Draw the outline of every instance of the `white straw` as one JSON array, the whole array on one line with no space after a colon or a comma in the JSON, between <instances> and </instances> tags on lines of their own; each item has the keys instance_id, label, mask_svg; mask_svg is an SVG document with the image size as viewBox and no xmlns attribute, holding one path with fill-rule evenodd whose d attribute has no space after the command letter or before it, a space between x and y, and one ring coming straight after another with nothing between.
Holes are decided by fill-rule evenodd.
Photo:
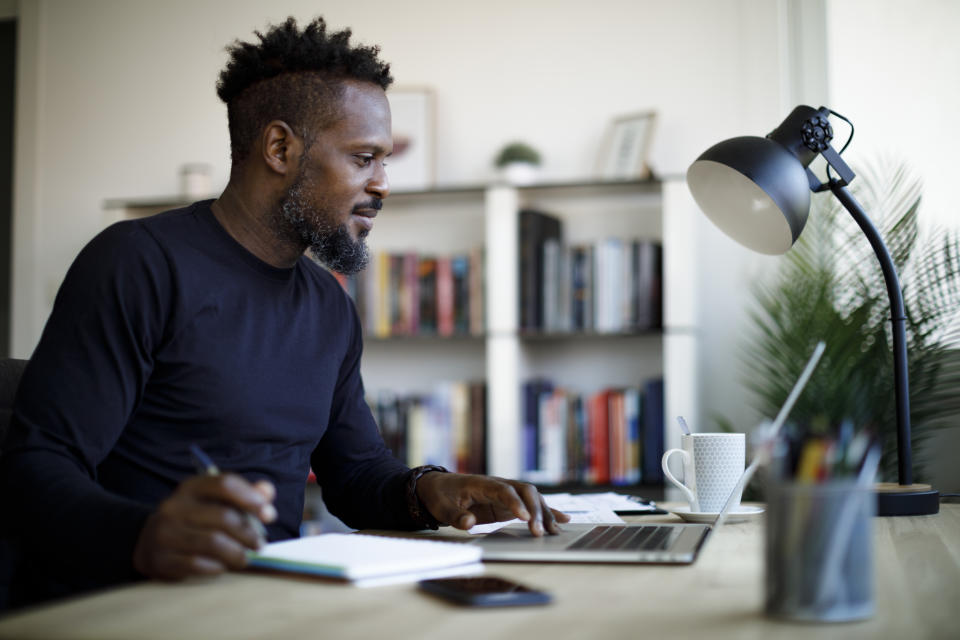
<instances>
[{"instance_id":1,"label":"white straw","mask_svg":"<svg viewBox=\"0 0 960 640\"><path fill-rule=\"evenodd\" d=\"M758 446L753 459L738 481L713 525L714 530L721 526L728 513L759 466L768 461L770 444L774 441L786 418L812 374L825 349L825 341L819 341L804 369L772 424L766 431L764 441Z\"/></svg>"}]
</instances>

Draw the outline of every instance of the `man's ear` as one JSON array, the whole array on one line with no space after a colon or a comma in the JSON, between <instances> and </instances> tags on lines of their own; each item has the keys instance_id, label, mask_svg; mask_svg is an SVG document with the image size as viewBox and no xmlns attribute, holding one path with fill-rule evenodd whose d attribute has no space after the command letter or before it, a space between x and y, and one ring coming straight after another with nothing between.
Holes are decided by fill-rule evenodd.
<instances>
[{"instance_id":1,"label":"man's ear","mask_svg":"<svg viewBox=\"0 0 960 640\"><path fill-rule=\"evenodd\" d=\"M288 124L281 120L273 120L263 129L261 149L263 160L270 170L278 174L285 176L295 171L301 159L304 147L302 139L296 135Z\"/></svg>"}]
</instances>

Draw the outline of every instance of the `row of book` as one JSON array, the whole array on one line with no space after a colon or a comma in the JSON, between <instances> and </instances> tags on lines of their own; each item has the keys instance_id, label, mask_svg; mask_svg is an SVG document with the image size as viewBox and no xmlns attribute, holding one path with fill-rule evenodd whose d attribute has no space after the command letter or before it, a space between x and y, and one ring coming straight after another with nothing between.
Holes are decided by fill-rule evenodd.
<instances>
[{"instance_id":1,"label":"row of book","mask_svg":"<svg viewBox=\"0 0 960 640\"><path fill-rule=\"evenodd\" d=\"M486 474L486 388L483 382L450 382L439 384L431 393L403 395L388 391L381 391L367 398L386 444L396 457L412 467L428 464L440 465L454 472Z\"/></svg>"},{"instance_id":2,"label":"row of book","mask_svg":"<svg viewBox=\"0 0 960 640\"><path fill-rule=\"evenodd\" d=\"M372 254L369 266L362 272L348 276L334 274L354 300L366 335L381 338L396 336L429 336L479 335L484 332L484 253L478 248L467 253L445 256L424 255L413 252L400 253L376 252Z\"/></svg>"},{"instance_id":3,"label":"row of book","mask_svg":"<svg viewBox=\"0 0 960 640\"><path fill-rule=\"evenodd\" d=\"M523 455L524 477L538 484L558 484L562 483L626 485L633 484L658 485L664 482L660 461L664 450L663 379L652 380L637 388L608 388L589 394L576 393L556 386L550 380L538 379L525 382L523 389Z\"/></svg>"},{"instance_id":4,"label":"row of book","mask_svg":"<svg viewBox=\"0 0 960 640\"><path fill-rule=\"evenodd\" d=\"M555 216L526 208L519 213L519 288L520 328L525 331L614 333L656 329L662 327L662 246L655 240L608 238L591 243L571 245L564 243L562 221Z\"/></svg>"}]
</instances>

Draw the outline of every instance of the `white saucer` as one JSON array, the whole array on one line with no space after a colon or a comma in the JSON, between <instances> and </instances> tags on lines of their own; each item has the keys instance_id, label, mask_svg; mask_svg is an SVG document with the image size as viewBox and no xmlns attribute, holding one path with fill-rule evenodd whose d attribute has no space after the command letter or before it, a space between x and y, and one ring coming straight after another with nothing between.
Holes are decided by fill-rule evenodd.
<instances>
[{"instance_id":1,"label":"white saucer","mask_svg":"<svg viewBox=\"0 0 960 640\"><path fill-rule=\"evenodd\" d=\"M731 523L748 521L757 518L765 511L763 507L740 505L730 510L725 520L725 523ZM688 522L711 524L717 519L718 512L691 512L690 508L687 506L670 509L671 512Z\"/></svg>"}]
</instances>

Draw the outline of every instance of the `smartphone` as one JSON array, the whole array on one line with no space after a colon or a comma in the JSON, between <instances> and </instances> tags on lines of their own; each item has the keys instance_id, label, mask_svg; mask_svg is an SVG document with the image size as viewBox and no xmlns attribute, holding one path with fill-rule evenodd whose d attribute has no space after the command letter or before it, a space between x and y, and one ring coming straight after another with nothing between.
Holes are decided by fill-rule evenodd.
<instances>
[{"instance_id":1,"label":"smartphone","mask_svg":"<svg viewBox=\"0 0 960 640\"><path fill-rule=\"evenodd\" d=\"M418 583L421 590L434 595L464 605L486 607L499 606L538 605L550 603L553 599L548 593L533 589L504 578L489 576L476 576L472 577L452 578L422 580Z\"/></svg>"}]
</instances>

